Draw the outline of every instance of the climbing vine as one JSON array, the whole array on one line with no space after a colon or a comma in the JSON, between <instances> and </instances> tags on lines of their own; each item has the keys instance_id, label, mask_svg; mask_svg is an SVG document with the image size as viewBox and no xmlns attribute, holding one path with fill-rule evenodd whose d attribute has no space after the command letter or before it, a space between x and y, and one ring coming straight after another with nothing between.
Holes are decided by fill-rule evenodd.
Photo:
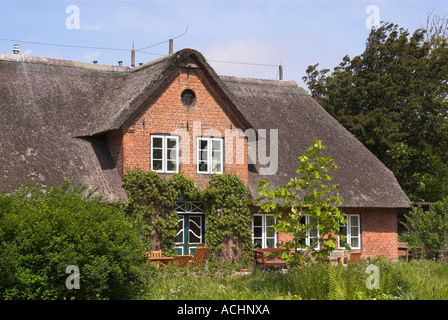
<instances>
[{"instance_id":1,"label":"climbing vine","mask_svg":"<svg viewBox=\"0 0 448 320\"><path fill-rule=\"evenodd\" d=\"M124 177L123 186L127 193L128 199L125 209L127 216L132 220L139 231L141 239L147 250L163 250L165 255L174 255L175 251L174 241L175 242L178 221L178 217L175 207L176 201L181 195L191 199L200 198L200 191L194 187L194 181L180 174L176 174L168 178L163 178L157 173L153 171L149 172L139 170L127 172Z\"/></svg>"},{"instance_id":2,"label":"climbing vine","mask_svg":"<svg viewBox=\"0 0 448 320\"><path fill-rule=\"evenodd\" d=\"M208 245L214 249L212 258L220 262L229 261L245 264L252 262L253 249L252 234L249 226L252 216L249 207L250 201L249 192L245 185L237 176L229 174L222 174L213 176L208 186L203 193L207 223L206 237Z\"/></svg>"},{"instance_id":3,"label":"climbing vine","mask_svg":"<svg viewBox=\"0 0 448 320\"><path fill-rule=\"evenodd\" d=\"M130 171L125 174L123 185L128 196L128 201L125 207L127 215L139 230L141 239L148 250L163 250L165 255L175 255L175 242L178 220L178 216L175 209L176 203L179 199L202 201L204 205L207 225L205 239L207 246L213 249L210 259L220 262L234 262L246 264L251 262L253 249L252 236L249 226L251 219L249 192L245 185L237 176L229 174L214 175L206 189L202 192L194 186L194 180L179 174L175 174L168 178L163 178L157 172Z\"/></svg>"}]
</instances>

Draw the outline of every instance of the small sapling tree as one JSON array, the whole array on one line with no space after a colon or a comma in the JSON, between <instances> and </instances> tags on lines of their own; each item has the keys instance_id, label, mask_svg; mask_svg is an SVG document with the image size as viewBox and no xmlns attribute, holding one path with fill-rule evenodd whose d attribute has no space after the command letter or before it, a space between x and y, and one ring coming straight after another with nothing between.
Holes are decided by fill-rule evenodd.
<instances>
[{"instance_id":1,"label":"small sapling tree","mask_svg":"<svg viewBox=\"0 0 448 320\"><path fill-rule=\"evenodd\" d=\"M329 185L325 182L334 179L328 173L330 169L337 169L337 165L330 156L320 155L325 148L320 140L315 140L303 155L299 157L298 177L291 178L289 182L281 187L273 190L271 184L266 180L261 180L257 189L261 196L254 201L259 204L262 212L273 213L277 221L274 227L274 231L288 234L291 240L281 242L277 245L282 247L282 258L292 265L296 265L308 260L313 256L317 259L328 257L329 253L336 248L337 235L345 242L345 238L338 229L341 224L345 225L346 221L342 212L338 207L343 201L337 194L340 185ZM307 240L307 238L315 241Z\"/></svg>"}]
</instances>

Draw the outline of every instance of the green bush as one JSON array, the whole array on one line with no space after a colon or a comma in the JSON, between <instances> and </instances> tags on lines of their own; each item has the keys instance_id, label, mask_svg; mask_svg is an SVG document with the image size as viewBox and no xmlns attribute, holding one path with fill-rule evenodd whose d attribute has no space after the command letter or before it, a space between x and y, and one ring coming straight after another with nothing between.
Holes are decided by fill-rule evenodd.
<instances>
[{"instance_id":1,"label":"green bush","mask_svg":"<svg viewBox=\"0 0 448 320\"><path fill-rule=\"evenodd\" d=\"M431 206L429 210L425 211L419 206L413 206L409 214L405 216L406 220L403 224L406 228L408 230L400 235L400 240L408 243L412 250L418 254L418 256L422 256L428 259L439 259L440 255L439 247L445 247L448 240L448 197Z\"/></svg>"},{"instance_id":2,"label":"green bush","mask_svg":"<svg viewBox=\"0 0 448 320\"><path fill-rule=\"evenodd\" d=\"M143 247L138 238L136 232L128 222L119 206L106 203L101 197L95 195L84 186L73 186L67 180L63 185L46 190L43 186L33 186L23 187L13 194L0 195L0 299L123 299L136 298L143 288L145 268ZM79 268L79 288L67 289L66 282L74 273L66 273L67 266L75 266Z\"/></svg>"}]
</instances>

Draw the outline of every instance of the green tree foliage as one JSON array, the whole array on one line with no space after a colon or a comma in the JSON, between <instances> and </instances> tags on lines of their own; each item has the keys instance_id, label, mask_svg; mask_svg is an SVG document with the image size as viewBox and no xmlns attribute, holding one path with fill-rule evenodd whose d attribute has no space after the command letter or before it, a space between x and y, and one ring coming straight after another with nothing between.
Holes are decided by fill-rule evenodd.
<instances>
[{"instance_id":1,"label":"green tree foliage","mask_svg":"<svg viewBox=\"0 0 448 320\"><path fill-rule=\"evenodd\" d=\"M284 248L282 256L285 260L294 265L311 258L298 249L303 249L318 257L325 257L336 248L336 236L344 237L339 230L339 225L347 223L338 205L342 204L342 199L335 195L338 189L338 185L330 185L326 183L333 179L328 173L330 169L336 169L337 167L332 158L320 154L325 148L320 140L316 140L299 159L298 177L291 178L289 182L280 188L272 190L272 185L266 180L261 181L257 189L261 196L254 201L259 204L261 211L268 213L273 212L278 222L274 226L275 232L283 232L291 236L292 240L279 243ZM318 230L320 235L320 250L315 250L313 244L307 244L303 241L311 231ZM310 224L304 224L302 220L306 216L310 216Z\"/></svg>"},{"instance_id":2,"label":"green tree foliage","mask_svg":"<svg viewBox=\"0 0 448 320\"><path fill-rule=\"evenodd\" d=\"M315 99L389 168L393 171L399 183L412 201L436 201L441 199L448 193L448 121L447 117L448 105L448 82L448 42L446 36L447 24L439 22L438 27L428 23L428 31L420 28L411 34L406 30L391 23L384 23L376 29L372 30L367 40L365 50L362 54L351 59L346 55L332 73L327 69L317 70L318 64L308 67L303 78Z\"/></svg>"},{"instance_id":3,"label":"green tree foliage","mask_svg":"<svg viewBox=\"0 0 448 320\"><path fill-rule=\"evenodd\" d=\"M406 227L407 231L400 235L400 239L408 243L413 251L419 255L429 259L438 259L440 255L439 248L446 246L448 241L448 196L442 200L431 206L429 210L425 211L419 206L413 206L409 214L405 215L406 221L402 224Z\"/></svg>"},{"instance_id":4,"label":"green tree foliage","mask_svg":"<svg viewBox=\"0 0 448 320\"><path fill-rule=\"evenodd\" d=\"M230 174L213 175L208 187L204 190L203 198L205 205L207 223L206 238L207 245L213 248L213 255L216 260L221 262L226 261L230 261L245 264L252 263L253 259L253 249L252 234L249 227L252 217L249 207L250 201L250 195L248 189L244 184L237 176Z\"/></svg>"},{"instance_id":5,"label":"green tree foliage","mask_svg":"<svg viewBox=\"0 0 448 320\"><path fill-rule=\"evenodd\" d=\"M60 187L55 187L47 190L42 186L33 186L23 187L16 192L8 195L0 194L0 299L135 299L142 289L144 272L143 248L134 229L127 221L119 206L109 204L100 197L95 195L82 185L74 186L67 181ZM66 287L67 278L71 275L66 273L67 266L77 266L79 270L79 289L70 289Z\"/></svg>"},{"instance_id":6,"label":"green tree foliage","mask_svg":"<svg viewBox=\"0 0 448 320\"><path fill-rule=\"evenodd\" d=\"M189 200L196 200L200 197L201 193L194 185L194 181L179 174L175 174L168 178L162 178L158 173L151 171L150 172L138 170L136 171L130 171L125 174L123 185L128 196L128 200L125 210L127 214L134 222L137 228L140 232L140 236L147 250L163 250L165 255L174 255L175 251L174 243L176 236L178 221L178 216L174 206L180 195Z\"/></svg>"}]
</instances>

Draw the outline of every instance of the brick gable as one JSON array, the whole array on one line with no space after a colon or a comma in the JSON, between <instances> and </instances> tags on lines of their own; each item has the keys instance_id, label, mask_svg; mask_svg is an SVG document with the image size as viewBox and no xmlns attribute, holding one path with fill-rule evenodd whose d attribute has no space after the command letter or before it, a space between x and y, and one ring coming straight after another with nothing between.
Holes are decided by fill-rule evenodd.
<instances>
[{"instance_id":1,"label":"brick gable","mask_svg":"<svg viewBox=\"0 0 448 320\"><path fill-rule=\"evenodd\" d=\"M248 177L247 140L236 139L238 117L226 103L207 78L202 69L194 68L179 67L172 75L169 82L164 86L128 120L124 123L120 129L108 133L108 140L112 155L119 170L122 175L127 171L136 169L151 170L150 155L151 148L150 143L151 134L175 134L180 136L181 142L180 158L181 156L180 173L195 180L198 187L203 188L209 183L211 175L197 174L196 161L196 138L200 136L217 136L224 137L224 172L236 174L247 186ZM191 106L184 106L181 100L181 93L186 89L194 90L196 97L196 103Z\"/></svg>"}]
</instances>

